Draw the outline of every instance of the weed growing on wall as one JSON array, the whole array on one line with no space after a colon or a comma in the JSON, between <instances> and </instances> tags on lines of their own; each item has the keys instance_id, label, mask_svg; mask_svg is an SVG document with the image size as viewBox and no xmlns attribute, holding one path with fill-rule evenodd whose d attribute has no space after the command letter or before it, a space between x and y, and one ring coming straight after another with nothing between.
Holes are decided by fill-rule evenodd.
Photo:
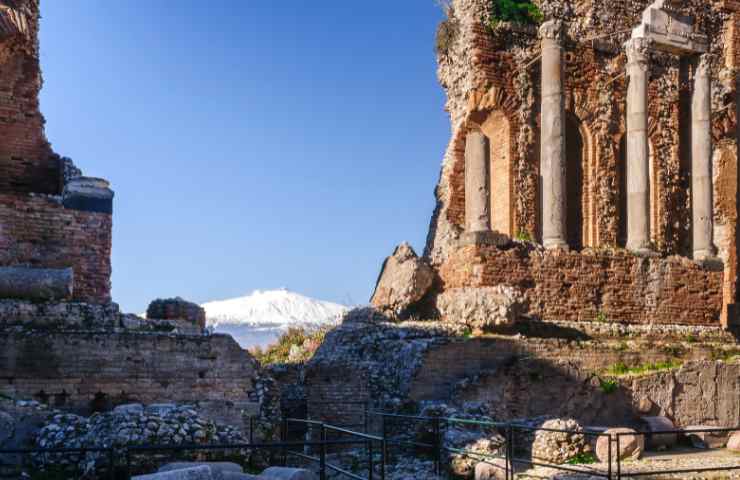
<instances>
[{"instance_id":1,"label":"weed growing on wall","mask_svg":"<svg viewBox=\"0 0 740 480\"><path fill-rule=\"evenodd\" d=\"M435 44L435 48L438 55L447 56L458 36L460 27L459 22L455 15L454 9L449 1L442 0L438 0L438 4L447 17L439 24L436 33Z\"/></svg>"},{"instance_id":2,"label":"weed growing on wall","mask_svg":"<svg viewBox=\"0 0 740 480\"><path fill-rule=\"evenodd\" d=\"M529 0L493 0L491 7L491 27L495 27L499 22L508 22L524 24L539 24L544 20L544 16L538 6L534 4Z\"/></svg>"}]
</instances>

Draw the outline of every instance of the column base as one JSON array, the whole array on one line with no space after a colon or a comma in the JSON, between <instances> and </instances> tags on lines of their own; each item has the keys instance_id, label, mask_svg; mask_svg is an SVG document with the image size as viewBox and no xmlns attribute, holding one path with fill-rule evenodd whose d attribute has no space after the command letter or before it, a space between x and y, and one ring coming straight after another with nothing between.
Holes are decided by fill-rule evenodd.
<instances>
[{"instance_id":1,"label":"column base","mask_svg":"<svg viewBox=\"0 0 740 480\"><path fill-rule=\"evenodd\" d=\"M568 251L570 250L568 243L564 240L556 238L551 239L543 239L543 245L545 249L549 250L553 250L558 249Z\"/></svg>"},{"instance_id":2,"label":"column base","mask_svg":"<svg viewBox=\"0 0 740 480\"><path fill-rule=\"evenodd\" d=\"M492 246L501 247L511 243L511 239L505 235L495 231L477 231L475 232L464 232L460 238L459 243L462 246L474 245L479 246L485 245L486 246Z\"/></svg>"},{"instance_id":3,"label":"column base","mask_svg":"<svg viewBox=\"0 0 740 480\"><path fill-rule=\"evenodd\" d=\"M660 256L654 249L652 245L648 243L641 242L636 244L631 244L628 242L625 248L632 253L639 256L652 257Z\"/></svg>"},{"instance_id":4,"label":"column base","mask_svg":"<svg viewBox=\"0 0 740 480\"><path fill-rule=\"evenodd\" d=\"M705 249L703 250L697 250L693 251L693 259L697 261L712 261L717 260L716 253L715 249Z\"/></svg>"}]
</instances>

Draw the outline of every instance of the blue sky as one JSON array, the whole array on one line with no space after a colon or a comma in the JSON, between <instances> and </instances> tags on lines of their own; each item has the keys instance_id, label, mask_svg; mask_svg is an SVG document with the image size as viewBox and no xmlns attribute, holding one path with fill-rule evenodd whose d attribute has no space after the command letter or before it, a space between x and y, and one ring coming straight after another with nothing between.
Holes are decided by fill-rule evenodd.
<instances>
[{"instance_id":1,"label":"blue sky","mask_svg":"<svg viewBox=\"0 0 740 480\"><path fill-rule=\"evenodd\" d=\"M41 97L49 139L57 153L71 157L86 175L109 178L117 195L114 203L113 296L125 311L142 311L154 297L179 295L198 302L243 295L255 289L288 288L313 297L345 303L367 302L384 257L403 239L422 251L434 202L433 193L449 131L443 93L436 80L432 37L442 15L433 0L377 0L369 3L349 0L156 0L149 2L84 0L42 1L41 58L45 82Z\"/></svg>"}]
</instances>

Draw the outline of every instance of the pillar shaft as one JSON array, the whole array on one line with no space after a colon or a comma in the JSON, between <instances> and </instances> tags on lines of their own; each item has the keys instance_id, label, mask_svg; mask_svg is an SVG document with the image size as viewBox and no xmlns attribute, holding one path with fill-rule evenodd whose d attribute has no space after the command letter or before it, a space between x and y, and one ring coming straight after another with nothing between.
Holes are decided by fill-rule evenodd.
<instances>
[{"instance_id":1,"label":"pillar shaft","mask_svg":"<svg viewBox=\"0 0 740 480\"><path fill-rule=\"evenodd\" d=\"M482 132L475 130L468 133L466 140L465 161L465 192L466 232L485 232L490 231L488 168L488 140Z\"/></svg>"},{"instance_id":2,"label":"pillar shaft","mask_svg":"<svg viewBox=\"0 0 740 480\"><path fill-rule=\"evenodd\" d=\"M649 153L648 140L648 64L649 60L648 49L649 45L647 39L638 38L629 40L625 45L628 60L627 73L629 80L627 96L627 156L626 174L627 178L627 248L634 251L648 250L650 245Z\"/></svg>"},{"instance_id":3,"label":"pillar shaft","mask_svg":"<svg viewBox=\"0 0 740 480\"><path fill-rule=\"evenodd\" d=\"M566 219L565 113L564 108L563 65L563 49L560 42L561 26L558 21L547 21L540 29L542 48L542 81L541 128L541 155L542 223L543 245L547 248L567 248Z\"/></svg>"},{"instance_id":4,"label":"pillar shaft","mask_svg":"<svg viewBox=\"0 0 740 480\"><path fill-rule=\"evenodd\" d=\"M692 149L692 156L691 175L693 239L693 251L694 259L700 260L705 259L714 255L713 238L713 201L712 168L711 103L711 92L710 59L708 55L702 55L695 73L692 103L692 125L691 129Z\"/></svg>"}]
</instances>

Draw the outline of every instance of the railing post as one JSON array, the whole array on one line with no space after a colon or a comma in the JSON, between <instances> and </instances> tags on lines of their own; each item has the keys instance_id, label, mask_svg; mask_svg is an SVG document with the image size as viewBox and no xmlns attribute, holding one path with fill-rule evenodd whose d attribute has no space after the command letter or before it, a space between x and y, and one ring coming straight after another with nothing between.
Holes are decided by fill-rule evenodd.
<instances>
[{"instance_id":1,"label":"railing post","mask_svg":"<svg viewBox=\"0 0 740 480\"><path fill-rule=\"evenodd\" d=\"M326 431L325 426L322 422L320 433L320 480L326 480L326 454L327 456Z\"/></svg>"},{"instance_id":2,"label":"railing post","mask_svg":"<svg viewBox=\"0 0 740 480\"><path fill-rule=\"evenodd\" d=\"M621 462L620 441L620 433L616 433L616 446L617 468L617 480L621 480Z\"/></svg>"},{"instance_id":3,"label":"railing post","mask_svg":"<svg viewBox=\"0 0 740 480\"><path fill-rule=\"evenodd\" d=\"M369 434L369 402L367 399L364 404L364 432L365 434Z\"/></svg>"},{"instance_id":4,"label":"railing post","mask_svg":"<svg viewBox=\"0 0 740 480\"><path fill-rule=\"evenodd\" d=\"M441 473L442 439L441 435L440 420L438 416L433 419L434 448L435 464L435 473L438 477Z\"/></svg>"},{"instance_id":5,"label":"railing post","mask_svg":"<svg viewBox=\"0 0 740 480\"><path fill-rule=\"evenodd\" d=\"M287 442L288 434L288 419L284 416L282 420L281 435L281 442L283 443L282 447L283 459L283 466L287 466L287 445L284 444Z\"/></svg>"},{"instance_id":6,"label":"railing post","mask_svg":"<svg viewBox=\"0 0 740 480\"><path fill-rule=\"evenodd\" d=\"M607 434L608 436L608 480L612 480L612 459L613 461L612 454L612 434ZM597 437L597 441L598 443L598 439ZM618 443L618 439L617 437L617 441Z\"/></svg>"},{"instance_id":7,"label":"railing post","mask_svg":"<svg viewBox=\"0 0 740 480\"><path fill-rule=\"evenodd\" d=\"M254 428L255 424L254 417L253 415L250 415L249 420L249 440L250 444L254 444Z\"/></svg>"},{"instance_id":8,"label":"railing post","mask_svg":"<svg viewBox=\"0 0 740 480\"><path fill-rule=\"evenodd\" d=\"M131 472L130 451L127 447L125 450L125 461L126 477L125 475L126 480L130 480L132 476Z\"/></svg>"},{"instance_id":9,"label":"railing post","mask_svg":"<svg viewBox=\"0 0 740 480\"><path fill-rule=\"evenodd\" d=\"M373 461L373 445L372 440L368 440L367 443L368 453L368 457L369 469L368 478L369 480L373 480L373 472L374 468Z\"/></svg>"},{"instance_id":10,"label":"railing post","mask_svg":"<svg viewBox=\"0 0 740 480\"><path fill-rule=\"evenodd\" d=\"M387 442L384 437L381 443L381 463L380 476L381 480L385 480L386 475L387 453Z\"/></svg>"},{"instance_id":11,"label":"railing post","mask_svg":"<svg viewBox=\"0 0 740 480\"><path fill-rule=\"evenodd\" d=\"M506 454L506 458L505 460L510 477L513 480L515 477L514 450L514 430L512 425L508 423L507 428L507 437L508 437L506 449L505 450Z\"/></svg>"},{"instance_id":12,"label":"railing post","mask_svg":"<svg viewBox=\"0 0 740 480\"><path fill-rule=\"evenodd\" d=\"M115 463L115 450L112 446L108 451L109 459L109 479L111 480L115 480L116 478Z\"/></svg>"}]
</instances>

